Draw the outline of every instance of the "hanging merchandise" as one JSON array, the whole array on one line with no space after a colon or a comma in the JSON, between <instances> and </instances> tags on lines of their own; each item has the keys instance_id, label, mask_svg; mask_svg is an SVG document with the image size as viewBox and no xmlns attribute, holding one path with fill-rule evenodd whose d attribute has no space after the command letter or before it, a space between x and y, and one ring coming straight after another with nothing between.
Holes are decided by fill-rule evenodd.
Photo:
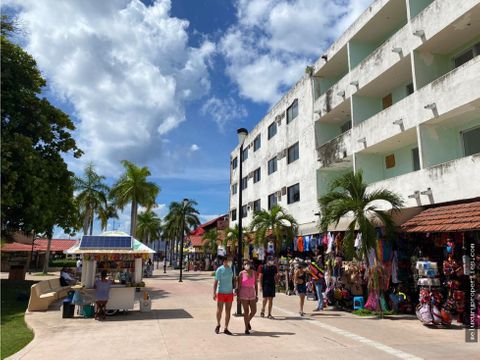
<instances>
[{"instance_id":1,"label":"hanging merchandise","mask_svg":"<svg viewBox=\"0 0 480 360\"><path fill-rule=\"evenodd\" d=\"M273 254L275 250L273 241L269 241L267 244L267 253L269 254Z\"/></svg>"},{"instance_id":2,"label":"hanging merchandise","mask_svg":"<svg viewBox=\"0 0 480 360\"><path fill-rule=\"evenodd\" d=\"M223 245L219 245L217 248L217 255L220 256L224 256L226 255L226 251Z\"/></svg>"},{"instance_id":3,"label":"hanging merchandise","mask_svg":"<svg viewBox=\"0 0 480 360\"><path fill-rule=\"evenodd\" d=\"M295 236L293 240L293 245L295 253L297 250L298 252L298 238L296 237Z\"/></svg>"},{"instance_id":4,"label":"hanging merchandise","mask_svg":"<svg viewBox=\"0 0 480 360\"><path fill-rule=\"evenodd\" d=\"M397 253L395 250L393 253L392 265L391 269L392 283L396 284L399 283L398 276L398 258Z\"/></svg>"},{"instance_id":5,"label":"hanging merchandise","mask_svg":"<svg viewBox=\"0 0 480 360\"><path fill-rule=\"evenodd\" d=\"M326 247L327 245L328 247L329 239L328 233L324 233L322 237L322 245Z\"/></svg>"},{"instance_id":6,"label":"hanging merchandise","mask_svg":"<svg viewBox=\"0 0 480 360\"><path fill-rule=\"evenodd\" d=\"M327 249L326 254L328 254L332 252L333 250L333 246L334 238L332 233L330 232L328 232L328 236L327 234L328 240Z\"/></svg>"},{"instance_id":7,"label":"hanging merchandise","mask_svg":"<svg viewBox=\"0 0 480 360\"><path fill-rule=\"evenodd\" d=\"M355 238L354 246L356 249L360 249L360 248L362 244L362 234L359 232L358 232Z\"/></svg>"},{"instance_id":8,"label":"hanging merchandise","mask_svg":"<svg viewBox=\"0 0 480 360\"><path fill-rule=\"evenodd\" d=\"M259 247L261 248L258 248L258 258L260 261L264 261L265 257L265 251L263 247Z\"/></svg>"},{"instance_id":9,"label":"hanging merchandise","mask_svg":"<svg viewBox=\"0 0 480 360\"><path fill-rule=\"evenodd\" d=\"M298 242L297 247L299 252L304 252L304 241L302 236L299 236L298 238Z\"/></svg>"},{"instance_id":10,"label":"hanging merchandise","mask_svg":"<svg viewBox=\"0 0 480 360\"><path fill-rule=\"evenodd\" d=\"M311 240L311 236L308 235L304 237L304 251L308 252L309 251L310 251Z\"/></svg>"}]
</instances>

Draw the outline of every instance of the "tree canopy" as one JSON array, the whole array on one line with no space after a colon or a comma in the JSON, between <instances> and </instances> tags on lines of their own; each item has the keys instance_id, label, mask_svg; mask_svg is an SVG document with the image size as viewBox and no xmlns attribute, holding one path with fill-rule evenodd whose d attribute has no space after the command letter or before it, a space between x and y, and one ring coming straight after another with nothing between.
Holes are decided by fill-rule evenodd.
<instances>
[{"instance_id":1,"label":"tree canopy","mask_svg":"<svg viewBox=\"0 0 480 360\"><path fill-rule=\"evenodd\" d=\"M68 231L76 227L77 223L73 192L73 174L68 169L62 156L69 154L79 158L83 153L77 146L70 132L76 128L68 115L52 105L46 98L42 97L42 90L46 85L46 81L42 76L33 57L11 41L12 34L15 30L14 24L6 17L1 18L1 46L2 50L1 63L1 176L1 215L2 229L7 232L21 230L26 232L35 231L52 237L54 226L59 226Z\"/></svg>"}]
</instances>

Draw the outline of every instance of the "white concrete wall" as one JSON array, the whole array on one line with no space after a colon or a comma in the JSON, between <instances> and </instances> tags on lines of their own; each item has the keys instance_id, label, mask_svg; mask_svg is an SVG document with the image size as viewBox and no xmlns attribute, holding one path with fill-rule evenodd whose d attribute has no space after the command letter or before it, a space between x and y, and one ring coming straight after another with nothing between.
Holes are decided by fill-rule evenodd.
<instances>
[{"instance_id":1,"label":"white concrete wall","mask_svg":"<svg viewBox=\"0 0 480 360\"><path fill-rule=\"evenodd\" d=\"M252 143L247 160L243 162L242 172L245 177L260 166L261 170L261 180L255 184L252 178L248 180L248 187L243 192L242 203L245 205L260 198L262 209L268 209L268 195L297 183L300 183L300 201L292 204L287 204L287 195L282 196L278 204L285 208L301 224L308 224L315 220L314 213L318 212L316 197L316 168L317 160L316 156L313 115L312 83L309 77L303 77L290 92L286 94L264 118L249 134L245 141L246 145ZM287 165L287 157L277 160L277 171L268 176L268 161L281 151L287 148L299 141L299 159ZM274 121L276 116L286 111L296 98L299 106L298 116L287 125L286 114L277 129L277 134L269 141L267 130L269 125ZM230 225L236 224L240 215L238 207L238 193L230 196L230 209L237 209L237 221L232 221ZM262 141L261 148L253 153L253 140L261 132ZM253 217L253 208L248 211L248 216L243 219L243 225L248 226ZM239 167L232 171L232 183L237 182L239 174ZM238 155L238 146L231 155L231 159Z\"/></svg>"}]
</instances>

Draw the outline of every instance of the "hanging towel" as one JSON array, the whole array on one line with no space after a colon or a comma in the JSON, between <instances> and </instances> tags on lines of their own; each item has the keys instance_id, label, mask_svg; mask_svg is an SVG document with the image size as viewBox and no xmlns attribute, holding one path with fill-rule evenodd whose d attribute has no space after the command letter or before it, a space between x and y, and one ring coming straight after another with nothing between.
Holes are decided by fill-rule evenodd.
<instances>
[{"instance_id":1,"label":"hanging towel","mask_svg":"<svg viewBox=\"0 0 480 360\"><path fill-rule=\"evenodd\" d=\"M304 237L304 250L306 251L310 251L311 235L310 237L309 235Z\"/></svg>"},{"instance_id":2,"label":"hanging towel","mask_svg":"<svg viewBox=\"0 0 480 360\"><path fill-rule=\"evenodd\" d=\"M294 251L298 251L298 238L296 237L294 237L293 241L293 245Z\"/></svg>"},{"instance_id":3,"label":"hanging towel","mask_svg":"<svg viewBox=\"0 0 480 360\"><path fill-rule=\"evenodd\" d=\"M376 256L375 252L376 250L372 248L368 250L368 259L370 267L374 265L375 263Z\"/></svg>"},{"instance_id":4,"label":"hanging towel","mask_svg":"<svg viewBox=\"0 0 480 360\"><path fill-rule=\"evenodd\" d=\"M333 236L329 231L328 233L328 242L327 249L326 253L328 254L332 252L333 248L334 237Z\"/></svg>"},{"instance_id":5,"label":"hanging towel","mask_svg":"<svg viewBox=\"0 0 480 360\"><path fill-rule=\"evenodd\" d=\"M329 236L328 238L328 233L324 233L322 239L322 243L324 246L328 246L328 242Z\"/></svg>"},{"instance_id":6,"label":"hanging towel","mask_svg":"<svg viewBox=\"0 0 480 360\"><path fill-rule=\"evenodd\" d=\"M298 251L300 252L304 252L304 241L302 236L299 236L298 239L298 245L297 243Z\"/></svg>"},{"instance_id":7,"label":"hanging towel","mask_svg":"<svg viewBox=\"0 0 480 360\"><path fill-rule=\"evenodd\" d=\"M394 251L394 255L393 256L391 272L392 272L391 277L392 275L392 283L399 283L398 278L398 262L397 251Z\"/></svg>"},{"instance_id":8,"label":"hanging towel","mask_svg":"<svg viewBox=\"0 0 480 360\"><path fill-rule=\"evenodd\" d=\"M362 236L360 232L358 233L357 234L355 240L354 247L358 249L361 247L362 243Z\"/></svg>"}]
</instances>

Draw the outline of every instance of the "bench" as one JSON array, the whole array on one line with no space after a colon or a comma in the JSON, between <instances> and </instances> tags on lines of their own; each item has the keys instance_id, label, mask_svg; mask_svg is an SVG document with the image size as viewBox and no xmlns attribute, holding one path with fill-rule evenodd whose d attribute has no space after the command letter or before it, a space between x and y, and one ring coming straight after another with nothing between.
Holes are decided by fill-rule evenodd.
<instances>
[{"instance_id":1,"label":"bench","mask_svg":"<svg viewBox=\"0 0 480 360\"><path fill-rule=\"evenodd\" d=\"M50 304L57 300L62 298L66 296L71 289L71 286L61 286L59 277L55 279L47 280L42 281L31 286L30 299L29 298L28 311L42 311L47 310Z\"/></svg>"}]
</instances>

